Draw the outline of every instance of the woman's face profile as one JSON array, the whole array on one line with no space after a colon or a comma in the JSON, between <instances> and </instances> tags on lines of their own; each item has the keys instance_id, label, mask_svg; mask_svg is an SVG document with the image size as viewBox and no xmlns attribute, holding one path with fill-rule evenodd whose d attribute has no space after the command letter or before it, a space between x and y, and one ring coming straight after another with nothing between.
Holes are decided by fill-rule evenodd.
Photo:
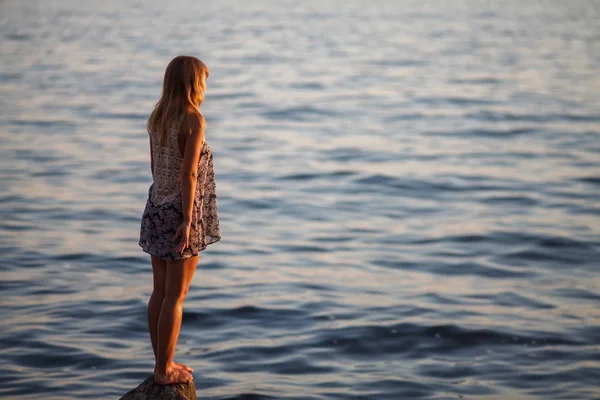
<instances>
[{"instance_id":1,"label":"woman's face profile","mask_svg":"<svg viewBox=\"0 0 600 400\"><path fill-rule=\"evenodd\" d=\"M200 87L202 91L202 93L205 93L206 89L206 75L203 75L203 76L200 82Z\"/></svg>"}]
</instances>

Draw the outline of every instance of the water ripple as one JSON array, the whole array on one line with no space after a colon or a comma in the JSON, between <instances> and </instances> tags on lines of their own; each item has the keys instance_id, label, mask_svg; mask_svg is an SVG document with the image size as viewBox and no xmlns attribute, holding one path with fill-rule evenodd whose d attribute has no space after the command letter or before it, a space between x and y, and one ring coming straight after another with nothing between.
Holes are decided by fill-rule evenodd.
<instances>
[{"instance_id":1,"label":"water ripple","mask_svg":"<svg viewBox=\"0 0 600 400\"><path fill-rule=\"evenodd\" d=\"M0 397L15 399L116 399L151 375L153 356L147 332L146 309L152 286L150 258L138 248L139 221L151 181L145 120L159 98L165 65L176 54L194 54L205 60L211 71L203 110L207 120L206 135L213 149L223 240L203 253L185 304L176 358L194 367L198 399L394 399L599 399L600 363L600 233L599 214L600 93L597 9L591 2L536 1L528 2L353 2L337 8L314 0L276 5L264 2L183 2L166 7L158 1L56 2L1 2L0 91L0 259L2 306Z\"/></svg>"}]
</instances>

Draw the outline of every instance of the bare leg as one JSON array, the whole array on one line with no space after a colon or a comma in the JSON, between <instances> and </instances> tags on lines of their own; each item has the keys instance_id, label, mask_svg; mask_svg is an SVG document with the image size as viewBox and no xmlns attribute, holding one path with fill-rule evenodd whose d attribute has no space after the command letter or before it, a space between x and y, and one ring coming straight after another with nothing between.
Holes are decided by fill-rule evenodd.
<instances>
[{"instance_id":1,"label":"bare leg","mask_svg":"<svg viewBox=\"0 0 600 400\"><path fill-rule=\"evenodd\" d=\"M157 329L159 316L165 294L166 276L166 261L159 259L155 256L151 256L153 272L153 291L148 303L148 325L149 333L156 362L157 342Z\"/></svg>"},{"instance_id":2,"label":"bare leg","mask_svg":"<svg viewBox=\"0 0 600 400\"><path fill-rule=\"evenodd\" d=\"M151 256L153 271L153 291L148 304L148 327L156 364L157 344L157 332L159 315L165 295L166 275L166 261L153 256ZM193 372L193 369L184 364L182 364L172 361L175 367L189 372Z\"/></svg>"},{"instance_id":3,"label":"bare leg","mask_svg":"<svg viewBox=\"0 0 600 400\"><path fill-rule=\"evenodd\" d=\"M165 296L160 310L157 329L156 354L156 366L154 378L156 384L166 384L191 381L193 377L186 371L175 367L173 359L181 325L183 302L188 292L189 286L195 272L199 257L197 256L188 259L175 261L167 261L166 274Z\"/></svg>"}]
</instances>

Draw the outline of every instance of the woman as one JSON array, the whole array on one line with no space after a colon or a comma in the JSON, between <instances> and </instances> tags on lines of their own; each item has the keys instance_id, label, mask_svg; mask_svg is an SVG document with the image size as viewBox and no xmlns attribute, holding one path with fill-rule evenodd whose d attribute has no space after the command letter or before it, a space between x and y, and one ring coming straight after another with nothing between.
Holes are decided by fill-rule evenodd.
<instances>
[{"instance_id":1,"label":"woman","mask_svg":"<svg viewBox=\"0 0 600 400\"><path fill-rule=\"evenodd\" d=\"M221 239L219 223L212 151L206 141L204 135L205 121L199 109L204 97L209 70L198 58L187 56L178 56L171 61L165 71L161 97L148 119L147 127L150 141L151 166L153 182L149 189L147 202L142 218L139 246L151 256L153 272L153 291L148 304L148 326L155 357L154 381L158 384L186 383L192 381L191 368L173 361L177 341L181 325L183 303L199 259L199 253L209 245Z\"/></svg>"}]
</instances>

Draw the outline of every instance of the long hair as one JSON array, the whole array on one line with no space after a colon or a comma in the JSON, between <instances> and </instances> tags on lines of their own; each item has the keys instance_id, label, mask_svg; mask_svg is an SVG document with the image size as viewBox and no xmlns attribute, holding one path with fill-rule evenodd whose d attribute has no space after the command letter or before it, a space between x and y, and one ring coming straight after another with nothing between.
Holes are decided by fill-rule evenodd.
<instances>
[{"instance_id":1,"label":"long hair","mask_svg":"<svg viewBox=\"0 0 600 400\"><path fill-rule=\"evenodd\" d=\"M207 78L209 74L208 67L196 57L180 55L174 58L167 66L164 77L161 97L147 121L147 129L149 134L162 145L164 145L171 124L179 125L180 133L191 129L190 120L198 123L202 118L198 109L204 99L204 94L201 86L202 78ZM189 110L193 110L198 114L198 118L183 118L188 114Z\"/></svg>"}]
</instances>

